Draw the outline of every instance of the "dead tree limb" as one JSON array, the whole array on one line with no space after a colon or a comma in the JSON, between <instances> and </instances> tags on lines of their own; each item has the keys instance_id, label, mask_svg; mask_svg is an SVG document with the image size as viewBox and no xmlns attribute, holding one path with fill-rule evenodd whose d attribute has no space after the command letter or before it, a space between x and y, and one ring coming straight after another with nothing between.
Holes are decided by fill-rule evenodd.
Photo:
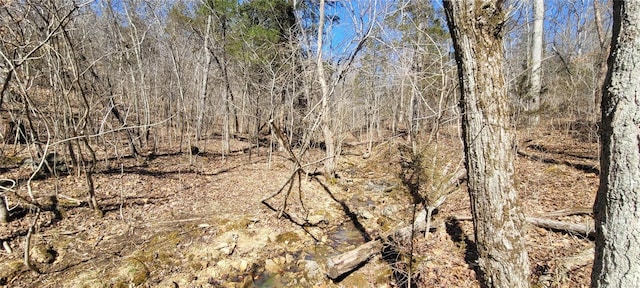
<instances>
[{"instance_id":1,"label":"dead tree limb","mask_svg":"<svg viewBox=\"0 0 640 288\"><path fill-rule=\"evenodd\" d=\"M302 200L302 187L301 182L302 178L302 174L306 174L304 167L298 158L293 151L290 145L286 145L286 151L290 154L291 160L294 164L294 168L292 173L283 186L277 191L273 194L261 200L261 204L262 203L271 208L272 206L266 202L268 200L278 195L286 189L286 194L284 199L283 204L279 210L278 208L278 218L280 218L286 213L285 211L288 201L289 197L294 186L297 178L298 186L298 197L302 207L306 212L306 209ZM283 143L289 143L286 136L278 126L274 124L273 120L270 120L269 124L270 124L276 135L281 141Z\"/></svg>"},{"instance_id":2,"label":"dead tree limb","mask_svg":"<svg viewBox=\"0 0 640 288\"><path fill-rule=\"evenodd\" d=\"M344 253L331 257L327 261L327 276L334 280L341 277L343 275L352 271L363 263L369 260L374 255L381 252L383 245L382 241L389 240L396 242L406 241L411 238L412 234L415 236L425 231L427 227L426 217L427 211L423 209L416 215L414 223L389 232L379 239L367 242L354 249Z\"/></svg>"},{"instance_id":3,"label":"dead tree limb","mask_svg":"<svg viewBox=\"0 0 640 288\"><path fill-rule=\"evenodd\" d=\"M371 256L381 251L382 247L382 243L377 240L372 240L352 250L342 254L332 257L327 260L327 276L332 279L336 279L345 274L351 271L362 263L369 260Z\"/></svg>"},{"instance_id":4,"label":"dead tree limb","mask_svg":"<svg viewBox=\"0 0 640 288\"><path fill-rule=\"evenodd\" d=\"M531 217L526 217L527 222L533 225L541 228L565 232L567 233L584 236L592 239L595 235L595 231L594 227L592 223L579 224L560 221L545 218ZM466 216L454 216L453 219L460 221L471 221L473 218Z\"/></svg>"},{"instance_id":5,"label":"dead tree limb","mask_svg":"<svg viewBox=\"0 0 640 288\"><path fill-rule=\"evenodd\" d=\"M549 217L562 217L566 216L583 215L592 215L593 213L593 208L589 207L576 207L572 208L562 209L550 212L546 212L540 216Z\"/></svg>"},{"instance_id":6,"label":"dead tree limb","mask_svg":"<svg viewBox=\"0 0 640 288\"><path fill-rule=\"evenodd\" d=\"M380 252L383 240L390 240L396 242L401 242L406 241L419 233L423 233L427 228L427 223L426 219L427 211L423 209L416 215L414 224L396 229L384 235L379 239L368 242L350 251L331 257L327 261L327 276L332 279L336 279L358 267L363 263L367 261L375 254ZM577 224L536 217L526 217L527 222L531 224L542 228L567 232L568 233L589 237L593 237L595 231L592 224ZM589 251L584 252L571 258L567 258L567 270L571 270L585 265L586 258L592 259L592 253L587 256L583 255ZM547 213L545 216L551 216L555 217L584 214L588 213L586 208L574 208L572 209L565 209ZM453 218L459 221L471 221L473 218L466 216L454 216Z\"/></svg>"},{"instance_id":7,"label":"dead tree limb","mask_svg":"<svg viewBox=\"0 0 640 288\"><path fill-rule=\"evenodd\" d=\"M543 218L530 217L526 217L527 222L536 226L547 229L563 231L568 233L580 235L585 236L591 238L595 236L595 231L593 223L578 224L554 220Z\"/></svg>"}]
</instances>

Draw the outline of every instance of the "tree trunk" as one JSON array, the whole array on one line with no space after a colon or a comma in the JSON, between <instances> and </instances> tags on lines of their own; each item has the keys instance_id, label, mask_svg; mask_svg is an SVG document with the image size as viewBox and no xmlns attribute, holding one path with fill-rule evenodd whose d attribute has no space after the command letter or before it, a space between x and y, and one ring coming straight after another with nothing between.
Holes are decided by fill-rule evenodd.
<instances>
[{"instance_id":1,"label":"tree trunk","mask_svg":"<svg viewBox=\"0 0 640 288\"><path fill-rule=\"evenodd\" d=\"M7 208L7 204L5 203L5 199L4 195L0 195L0 223L8 223L9 213L8 209Z\"/></svg>"},{"instance_id":2,"label":"tree trunk","mask_svg":"<svg viewBox=\"0 0 640 288\"><path fill-rule=\"evenodd\" d=\"M601 13L602 6L600 1L593 1L594 16L594 20L598 36L600 50L595 61L595 68L596 74L595 78L596 82L593 97L593 104L591 114L594 119L597 119L597 111L599 110L602 97L602 87L603 87L607 71L607 56L609 52L609 47L607 39L607 34L605 31Z\"/></svg>"},{"instance_id":3,"label":"tree trunk","mask_svg":"<svg viewBox=\"0 0 640 288\"><path fill-rule=\"evenodd\" d=\"M636 287L640 281L640 209L640 135L640 70L640 1L613 1L613 32L607 74L602 99L601 169L599 189L597 193L594 209L596 232L596 240L595 259L592 274L592 287Z\"/></svg>"},{"instance_id":4,"label":"tree trunk","mask_svg":"<svg viewBox=\"0 0 640 288\"><path fill-rule=\"evenodd\" d=\"M525 101L526 102L525 106L529 124L534 125L538 124L539 120L541 81L541 64L543 53L543 42L544 32L543 28L544 16L544 0L533 0L534 20L533 25L531 49L531 54L529 63L530 67L530 73L528 91Z\"/></svg>"},{"instance_id":5,"label":"tree trunk","mask_svg":"<svg viewBox=\"0 0 640 288\"><path fill-rule=\"evenodd\" d=\"M206 101L208 89L209 72L212 59L209 46L210 33L210 29L212 20L212 16L208 14L204 38L203 51L205 58L205 62L203 68L203 72L202 81L199 93L198 114L196 120L196 141L199 141L202 136L203 125L205 112L207 106Z\"/></svg>"},{"instance_id":6,"label":"tree trunk","mask_svg":"<svg viewBox=\"0 0 640 288\"><path fill-rule=\"evenodd\" d=\"M8 91L10 81L12 77L13 72L14 71L9 69L5 63L2 63L6 60L2 60L1 62L0 60L0 110L2 110L2 106L4 102L4 97L5 91Z\"/></svg>"},{"instance_id":7,"label":"tree trunk","mask_svg":"<svg viewBox=\"0 0 640 288\"><path fill-rule=\"evenodd\" d=\"M506 20L501 1L477 0L473 1L445 0L444 4L449 30L453 40L461 90L460 108L463 116L462 125L468 183L479 263L483 275L479 275L487 287L528 287L529 263L522 230L525 223L525 217L519 205L517 193L513 187L514 159L514 136L503 70L503 33L502 28Z\"/></svg>"},{"instance_id":8,"label":"tree trunk","mask_svg":"<svg viewBox=\"0 0 640 288\"><path fill-rule=\"evenodd\" d=\"M317 49L317 72L322 94L321 105L322 110L321 123L324 139L326 151L326 158L324 161L324 170L325 176L330 178L334 177L336 158L336 152L333 131L331 128L331 113L328 99L330 94L324 73L323 59L322 54L324 26L325 20L324 18L325 12L324 8L325 0L320 0L319 9L320 10L318 24Z\"/></svg>"}]
</instances>

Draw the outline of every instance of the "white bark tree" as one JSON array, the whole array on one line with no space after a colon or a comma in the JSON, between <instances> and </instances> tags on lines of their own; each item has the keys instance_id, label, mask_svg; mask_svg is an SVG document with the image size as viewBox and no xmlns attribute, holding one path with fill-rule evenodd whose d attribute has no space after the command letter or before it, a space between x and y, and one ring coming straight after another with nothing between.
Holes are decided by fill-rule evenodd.
<instances>
[{"instance_id":1,"label":"white bark tree","mask_svg":"<svg viewBox=\"0 0 640 288\"><path fill-rule=\"evenodd\" d=\"M530 66L528 92L526 98L526 109L529 115L529 123L535 125L539 122L541 81L541 65L543 53L544 23L544 0L532 0L533 2L534 17L533 26L531 48L531 53L529 63Z\"/></svg>"},{"instance_id":2,"label":"white bark tree","mask_svg":"<svg viewBox=\"0 0 640 288\"><path fill-rule=\"evenodd\" d=\"M329 103L329 98L331 94L326 80L322 53L325 18L325 0L320 0L319 7L318 33L317 36L317 56L316 60L318 81L320 85L322 95L321 102L322 115L321 116L321 124L326 150L326 158L324 162L324 168L325 176L330 178L334 177L336 163L335 158L336 157L334 135L331 125L331 111Z\"/></svg>"},{"instance_id":3,"label":"white bark tree","mask_svg":"<svg viewBox=\"0 0 640 288\"><path fill-rule=\"evenodd\" d=\"M640 81L640 7L640 1L613 1L613 32L607 74L602 99L601 165L600 184L594 207L596 230L596 240L595 259L592 274L592 287L636 287L640 281L640 201Z\"/></svg>"},{"instance_id":4,"label":"white bark tree","mask_svg":"<svg viewBox=\"0 0 640 288\"><path fill-rule=\"evenodd\" d=\"M522 228L525 223L525 218L519 203L513 180L515 134L512 125L503 68L503 26L506 19L502 1L476 0L443 0L448 24L454 46L461 92L460 107L463 116L462 125L468 184L478 254L482 280L487 287L529 287L529 262Z\"/></svg>"}]
</instances>

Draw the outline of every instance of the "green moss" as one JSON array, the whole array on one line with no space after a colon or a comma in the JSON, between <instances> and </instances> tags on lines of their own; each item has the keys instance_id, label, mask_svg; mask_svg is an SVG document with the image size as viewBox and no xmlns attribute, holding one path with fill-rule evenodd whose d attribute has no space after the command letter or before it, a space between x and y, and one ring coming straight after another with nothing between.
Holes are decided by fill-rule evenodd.
<instances>
[{"instance_id":1,"label":"green moss","mask_svg":"<svg viewBox=\"0 0 640 288\"><path fill-rule=\"evenodd\" d=\"M567 175L567 173L563 166L559 165L553 165L551 166L550 166L544 170L546 174L550 174L552 176L563 176Z\"/></svg>"},{"instance_id":2,"label":"green moss","mask_svg":"<svg viewBox=\"0 0 640 288\"><path fill-rule=\"evenodd\" d=\"M17 273L26 269L25 268L23 261L17 260L18 261L8 262L0 264L0 278L13 278L13 276Z\"/></svg>"},{"instance_id":3,"label":"green moss","mask_svg":"<svg viewBox=\"0 0 640 288\"><path fill-rule=\"evenodd\" d=\"M376 223L380 226L382 234L383 233L385 233L391 230L393 222L389 219L387 217L381 216L376 221Z\"/></svg>"},{"instance_id":4,"label":"green moss","mask_svg":"<svg viewBox=\"0 0 640 288\"><path fill-rule=\"evenodd\" d=\"M392 275L392 270L389 268L387 267L380 270L377 270L376 275L375 282L376 286L386 284L390 282Z\"/></svg>"},{"instance_id":5,"label":"green moss","mask_svg":"<svg viewBox=\"0 0 640 288\"><path fill-rule=\"evenodd\" d=\"M123 265L119 270L119 275L118 280L115 286L117 287L125 283L124 281L129 284L134 284L136 287L147 281L150 273L145 264L140 260L134 257L131 257L124 260ZM129 287L127 285L123 287Z\"/></svg>"},{"instance_id":6,"label":"green moss","mask_svg":"<svg viewBox=\"0 0 640 288\"><path fill-rule=\"evenodd\" d=\"M8 156L6 157L0 157L0 165L5 166L14 166L22 164L26 158L22 157L12 156Z\"/></svg>"},{"instance_id":7,"label":"green moss","mask_svg":"<svg viewBox=\"0 0 640 288\"><path fill-rule=\"evenodd\" d=\"M291 232L286 232L278 235L276 238L276 242L281 243L290 243L297 242L301 240L297 233L290 231Z\"/></svg>"},{"instance_id":8,"label":"green moss","mask_svg":"<svg viewBox=\"0 0 640 288\"><path fill-rule=\"evenodd\" d=\"M200 262L190 262L189 266L190 266L192 270L197 271L199 271L203 269L204 268L202 263Z\"/></svg>"},{"instance_id":9,"label":"green moss","mask_svg":"<svg viewBox=\"0 0 640 288\"><path fill-rule=\"evenodd\" d=\"M178 244L179 244L182 239L182 238L178 231L173 231L169 233L159 233L153 236L151 240L149 242L148 246L154 247L155 246L174 246Z\"/></svg>"},{"instance_id":10,"label":"green moss","mask_svg":"<svg viewBox=\"0 0 640 288\"><path fill-rule=\"evenodd\" d=\"M369 287L370 285L365 275L361 273L356 272L350 275L341 282L344 286L345 287Z\"/></svg>"}]
</instances>

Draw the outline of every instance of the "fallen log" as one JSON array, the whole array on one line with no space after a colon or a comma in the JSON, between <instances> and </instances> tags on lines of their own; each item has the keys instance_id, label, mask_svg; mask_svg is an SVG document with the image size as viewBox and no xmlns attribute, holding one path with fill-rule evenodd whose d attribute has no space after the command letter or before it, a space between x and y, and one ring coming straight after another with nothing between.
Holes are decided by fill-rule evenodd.
<instances>
[{"instance_id":1,"label":"fallen log","mask_svg":"<svg viewBox=\"0 0 640 288\"><path fill-rule=\"evenodd\" d=\"M543 218L531 217L526 217L527 222L533 225L541 228L554 230L566 232L572 234L579 235L591 238L595 236L595 230L593 224L578 224L565 222ZM467 216L454 216L453 219L460 221L470 221L473 219Z\"/></svg>"},{"instance_id":2,"label":"fallen log","mask_svg":"<svg viewBox=\"0 0 640 288\"><path fill-rule=\"evenodd\" d=\"M570 208L562 209L550 212L547 212L540 216L549 217L562 217L566 216L583 215L592 215L593 213L593 208L591 207L573 207L575 208Z\"/></svg>"},{"instance_id":3,"label":"fallen log","mask_svg":"<svg viewBox=\"0 0 640 288\"><path fill-rule=\"evenodd\" d=\"M426 219L427 211L423 209L416 216L413 225L405 226L385 234L379 239L370 241L352 250L329 258L326 263L328 277L334 280L339 278L343 275L352 271L370 259L374 255L380 252L383 246L382 241L388 240L392 240L396 242L406 241L419 233L424 233L427 228L427 223Z\"/></svg>"},{"instance_id":4,"label":"fallen log","mask_svg":"<svg viewBox=\"0 0 640 288\"><path fill-rule=\"evenodd\" d=\"M372 255L380 252L382 248L382 243L378 240L372 240L354 249L339 255L332 257L327 260L327 276L334 280L358 267L362 263L368 261Z\"/></svg>"},{"instance_id":5,"label":"fallen log","mask_svg":"<svg viewBox=\"0 0 640 288\"><path fill-rule=\"evenodd\" d=\"M595 230L593 224L579 224L571 223L548 219L542 218L530 217L526 217L527 222L534 225L542 228L563 231L568 233L580 235L585 236L590 238L595 236Z\"/></svg>"},{"instance_id":6,"label":"fallen log","mask_svg":"<svg viewBox=\"0 0 640 288\"><path fill-rule=\"evenodd\" d=\"M352 271L363 263L367 261L374 255L380 252L382 245L382 241L391 240L397 242L403 242L409 240L411 237L425 232L427 228L427 223L426 219L427 211L423 209L417 214L413 224L396 229L382 236L381 239L370 241L350 251L331 257L327 261L327 276L335 280L343 275ZM531 224L542 228L567 232L568 233L589 237L593 237L595 232L592 224L580 224L570 223L543 218L533 217L526 217L526 221ZM563 216L581 214L587 213L586 209L573 209L569 210L561 210L548 214L554 216ZM453 219L460 221L471 221L473 218L466 216L454 216Z\"/></svg>"}]
</instances>

